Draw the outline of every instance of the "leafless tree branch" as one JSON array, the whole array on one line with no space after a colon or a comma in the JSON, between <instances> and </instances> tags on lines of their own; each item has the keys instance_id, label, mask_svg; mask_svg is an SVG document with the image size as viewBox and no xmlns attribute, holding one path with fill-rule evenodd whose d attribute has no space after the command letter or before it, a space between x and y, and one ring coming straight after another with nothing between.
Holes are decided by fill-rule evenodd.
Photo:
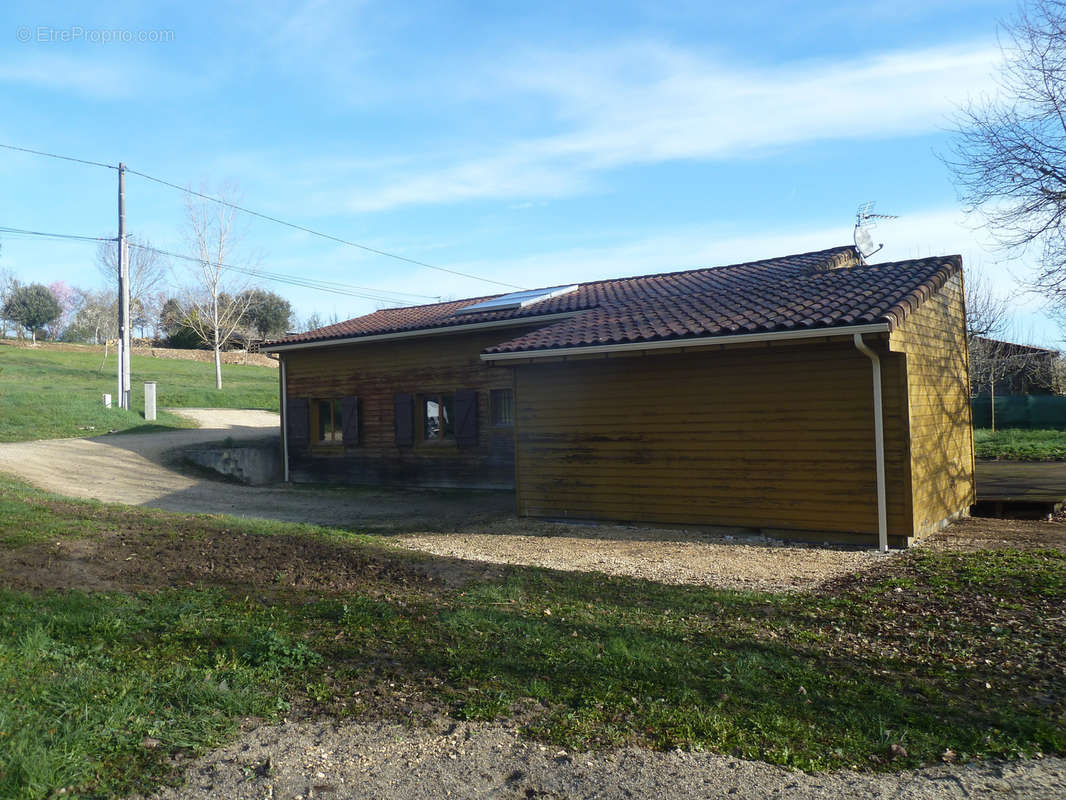
<instances>
[{"instance_id":1,"label":"leafless tree branch","mask_svg":"<svg viewBox=\"0 0 1066 800\"><path fill-rule=\"evenodd\" d=\"M1057 294L1066 293L1066 93L1066 2L1062 0L1031 0L1004 29L1005 65L999 79L999 96L972 101L959 115L957 136L950 156L946 158L968 210L980 216L1002 246L1010 248L1040 247L1041 267L1033 282L1040 290Z\"/></svg>"},{"instance_id":2,"label":"leafless tree branch","mask_svg":"<svg viewBox=\"0 0 1066 800\"><path fill-rule=\"evenodd\" d=\"M189 194L186 201L187 237L198 262L190 267L191 281L178 300L184 322L214 353L217 390L222 388L220 352L237 332L250 303L243 283L238 284L227 271L227 266L242 265L237 251L239 238L234 228L234 209ZM214 193L232 202L236 190L230 185ZM206 187L202 194L210 194Z\"/></svg>"}]
</instances>

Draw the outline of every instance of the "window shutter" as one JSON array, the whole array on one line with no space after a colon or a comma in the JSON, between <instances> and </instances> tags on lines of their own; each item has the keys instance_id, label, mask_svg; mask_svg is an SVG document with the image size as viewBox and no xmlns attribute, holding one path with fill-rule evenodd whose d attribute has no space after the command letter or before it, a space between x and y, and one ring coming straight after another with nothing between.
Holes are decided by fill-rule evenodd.
<instances>
[{"instance_id":1,"label":"window shutter","mask_svg":"<svg viewBox=\"0 0 1066 800\"><path fill-rule=\"evenodd\" d=\"M348 396L341 399L341 417L343 437L343 442L345 446L354 446L359 444L358 398L353 396Z\"/></svg>"},{"instance_id":2,"label":"window shutter","mask_svg":"<svg viewBox=\"0 0 1066 800\"><path fill-rule=\"evenodd\" d=\"M287 421L287 431L288 443L290 447L302 447L308 445L310 433L309 408L309 400L306 398L288 397L286 413Z\"/></svg>"},{"instance_id":3,"label":"window shutter","mask_svg":"<svg viewBox=\"0 0 1066 800\"><path fill-rule=\"evenodd\" d=\"M409 447L413 446L414 437L413 432L413 422L414 404L412 394L395 394L394 402L395 444L400 447Z\"/></svg>"},{"instance_id":4,"label":"window shutter","mask_svg":"<svg viewBox=\"0 0 1066 800\"><path fill-rule=\"evenodd\" d=\"M457 445L464 447L473 447L477 445L478 436L477 419L477 413L478 401L477 392L473 390L458 390L455 394L454 406L455 414L455 436Z\"/></svg>"}]
</instances>

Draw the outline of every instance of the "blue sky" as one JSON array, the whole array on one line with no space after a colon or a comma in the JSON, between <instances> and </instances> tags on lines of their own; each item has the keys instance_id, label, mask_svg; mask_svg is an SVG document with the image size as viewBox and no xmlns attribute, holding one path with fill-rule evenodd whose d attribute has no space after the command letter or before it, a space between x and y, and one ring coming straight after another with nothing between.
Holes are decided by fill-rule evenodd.
<instances>
[{"instance_id":1,"label":"blue sky","mask_svg":"<svg viewBox=\"0 0 1066 800\"><path fill-rule=\"evenodd\" d=\"M887 246L873 261L957 252L1006 292L1031 269L1026 259L1009 259L963 216L947 170L936 155L947 148L952 115L969 98L993 91L998 60L997 21L1014 10L1011 3L896 2L855 4L656 2L422 3L326 2L305 3L110 3L97 6L7 2L0 21L0 142L115 163L193 187L236 184L244 206L428 263L527 287L734 262L850 243L856 205L868 199L901 219L880 224L873 237ZM248 257L273 272L428 296L461 297L493 293L492 285L387 259L254 219L244 219L238 260ZM115 175L108 170L0 151L0 226L107 236L115 229ZM0 263L25 279L99 286L92 246L6 237ZM187 252L182 194L131 175L127 181L128 229L169 250ZM300 315L352 317L382 305L373 301L265 283L291 299ZM1056 345L1060 333L1038 313L1039 301L1019 296L1014 337ZM160 41L101 41L109 30Z\"/></svg>"}]
</instances>

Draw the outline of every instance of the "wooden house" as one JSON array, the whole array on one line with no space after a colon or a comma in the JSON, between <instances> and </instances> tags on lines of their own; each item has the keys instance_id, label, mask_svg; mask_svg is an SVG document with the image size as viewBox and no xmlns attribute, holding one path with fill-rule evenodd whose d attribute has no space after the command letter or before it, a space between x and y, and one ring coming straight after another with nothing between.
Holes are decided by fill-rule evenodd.
<instances>
[{"instance_id":1,"label":"wooden house","mask_svg":"<svg viewBox=\"0 0 1066 800\"><path fill-rule=\"evenodd\" d=\"M589 283L377 312L262 346L280 356L285 471L289 480L430 487L474 487L514 490L517 514L538 517L740 527L778 536L902 546L966 513L975 496L961 261L957 255L867 266L851 246L749 263Z\"/></svg>"}]
</instances>

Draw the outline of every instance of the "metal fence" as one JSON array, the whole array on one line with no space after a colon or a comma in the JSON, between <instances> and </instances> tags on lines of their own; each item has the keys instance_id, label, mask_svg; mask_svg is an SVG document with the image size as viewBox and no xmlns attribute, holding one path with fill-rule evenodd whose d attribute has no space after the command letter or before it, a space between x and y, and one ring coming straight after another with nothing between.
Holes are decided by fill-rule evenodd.
<instances>
[{"instance_id":1,"label":"metal fence","mask_svg":"<svg viewBox=\"0 0 1066 800\"><path fill-rule=\"evenodd\" d=\"M995 428L1000 429L1014 428L1027 429L1066 429L1066 397L1050 395L1008 395L995 397ZM992 399L986 395L971 399L974 428L990 428Z\"/></svg>"}]
</instances>

